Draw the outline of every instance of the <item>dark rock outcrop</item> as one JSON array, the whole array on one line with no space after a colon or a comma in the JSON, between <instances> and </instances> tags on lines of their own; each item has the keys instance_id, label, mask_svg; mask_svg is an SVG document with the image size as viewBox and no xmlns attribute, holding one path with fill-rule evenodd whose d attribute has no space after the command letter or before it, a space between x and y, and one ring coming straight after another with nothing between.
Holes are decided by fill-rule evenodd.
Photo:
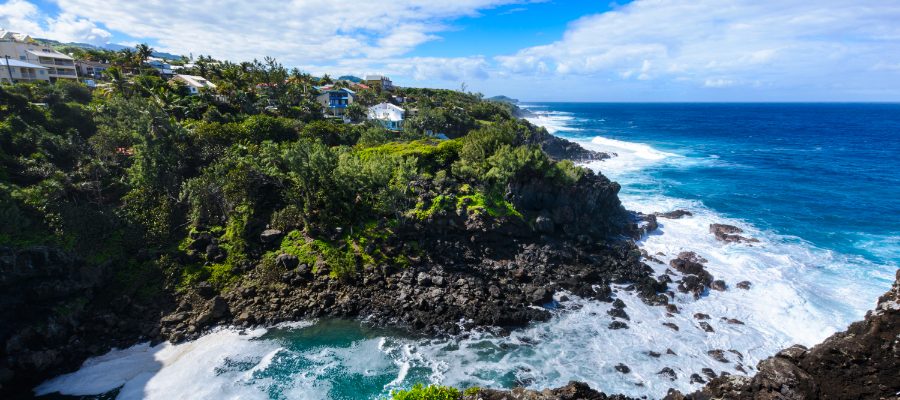
<instances>
[{"instance_id":1,"label":"dark rock outcrop","mask_svg":"<svg viewBox=\"0 0 900 400\"><path fill-rule=\"evenodd\" d=\"M751 243L758 242L760 241L754 238L749 238L739 235L743 230L733 225L721 224L711 224L709 228L710 233L714 234L717 240L730 243Z\"/></svg>"},{"instance_id":2,"label":"dark rock outcrop","mask_svg":"<svg viewBox=\"0 0 900 400\"><path fill-rule=\"evenodd\" d=\"M809 349L796 345L783 350L774 356L759 362L756 375L752 377L731 375L718 377L709 382L702 390L686 395L672 390L666 398L670 400L691 399L747 399L760 400L779 399L796 400L819 399L897 399L900 395L900 312L900 271L899 269L892 289L879 298L876 308L868 313L863 321L855 322L845 331L834 334L823 342ZM710 356L725 358L724 352L717 350ZM732 351L738 358L742 358L742 354Z\"/></svg>"},{"instance_id":3,"label":"dark rock outcrop","mask_svg":"<svg viewBox=\"0 0 900 400\"><path fill-rule=\"evenodd\" d=\"M675 210L667 212L658 212L653 214L658 218L673 219L679 219L686 216L694 216L690 211L680 210Z\"/></svg>"},{"instance_id":4,"label":"dark rock outcrop","mask_svg":"<svg viewBox=\"0 0 900 400\"><path fill-rule=\"evenodd\" d=\"M0 398L28 397L32 387L44 378L76 368L85 358L105 352L114 347L127 347L141 340L146 340L159 336L159 318L170 305L168 298L161 294L155 295L146 290L152 288L152 279L139 283L146 286L144 291L131 292L116 280L115 269L124 267L112 263L92 264L58 248L43 246L33 246L22 248L0 247Z\"/></svg>"},{"instance_id":5,"label":"dark rock outcrop","mask_svg":"<svg viewBox=\"0 0 900 400\"><path fill-rule=\"evenodd\" d=\"M674 259L670 260L670 267L684 274L677 288L681 292L692 293L696 299L703 295L713 282L713 276L707 271L702 263L706 260L692 252L682 252Z\"/></svg>"},{"instance_id":6,"label":"dark rock outcrop","mask_svg":"<svg viewBox=\"0 0 900 400\"><path fill-rule=\"evenodd\" d=\"M569 160L575 162L597 161L611 158L616 155L589 150L584 148L578 144L569 140L550 134L545 128L536 128L532 134L525 142L524 144L537 145L553 160ZM517 116L522 117L533 116L526 109Z\"/></svg>"},{"instance_id":7,"label":"dark rock outcrop","mask_svg":"<svg viewBox=\"0 0 900 400\"><path fill-rule=\"evenodd\" d=\"M554 389L546 389L542 391L538 391L521 388L516 388L508 391L504 390L480 389L477 393L463 397L464 400L632 400L632 398L621 395L607 395L590 388L586 383L572 381L568 385Z\"/></svg>"}]
</instances>

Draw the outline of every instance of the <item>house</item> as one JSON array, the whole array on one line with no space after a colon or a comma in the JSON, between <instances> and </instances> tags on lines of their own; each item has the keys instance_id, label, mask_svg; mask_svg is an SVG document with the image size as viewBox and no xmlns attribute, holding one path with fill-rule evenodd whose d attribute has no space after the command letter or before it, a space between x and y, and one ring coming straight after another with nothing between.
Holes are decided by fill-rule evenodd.
<instances>
[{"instance_id":1,"label":"house","mask_svg":"<svg viewBox=\"0 0 900 400\"><path fill-rule=\"evenodd\" d=\"M379 75L366 75L364 83L371 86L374 85L380 85L383 90L389 91L393 91L394 87L391 80L387 76Z\"/></svg>"},{"instance_id":2,"label":"house","mask_svg":"<svg viewBox=\"0 0 900 400\"><path fill-rule=\"evenodd\" d=\"M75 62L76 69L79 77L86 78L92 78L96 79L101 78L104 71L112 66L108 63L85 60L80 60Z\"/></svg>"},{"instance_id":3,"label":"house","mask_svg":"<svg viewBox=\"0 0 900 400\"><path fill-rule=\"evenodd\" d=\"M334 89L334 88L327 89L323 88L319 88L323 93L316 97L317 101L322 105L325 112L335 116L342 116L348 106L354 102L356 96L355 92L347 88Z\"/></svg>"},{"instance_id":4,"label":"house","mask_svg":"<svg viewBox=\"0 0 900 400\"><path fill-rule=\"evenodd\" d=\"M50 79L47 67L13 59L6 56L0 59L0 82L7 83L29 82L36 81L45 81L49 82Z\"/></svg>"},{"instance_id":5,"label":"house","mask_svg":"<svg viewBox=\"0 0 900 400\"><path fill-rule=\"evenodd\" d=\"M168 77L174 75L174 70L173 66L161 58L155 57L149 57L146 64L150 67L156 70L164 77Z\"/></svg>"},{"instance_id":6,"label":"house","mask_svg":"<svg viewBox=\"0 0 900 400\"><path fill-rule=\"evenodd\" d=\"M401 130L405 112L403 108L390 103L384 102L368 108L367 119L378 122L387 129L396 131Z\"/></svg>"},{"instance_id":7,"label":"house","mask_svg":"<svg viewBox=\"0 0 900 400\"><path fill-rule=\"evenodd\" d=\"M177 74L170 80L180 82L186 85L191 95L194 95L200 93L201 89L215 89L217 86L211 82L204 78L199 76Z\"/></svg>"},{"instance_id":8,"label":"house","mask_svg":"<svg viewBox=\"0 0 900 400\"><path fill-rule=\"evenodd\" d=\"M53 49L48 45L41 44L26 34L0 30L0 58L9 57L10 60L22 61L30 64L39 65L46 68L46 73L50 81L54 82L59 79L78 79L74 59Z\"/></svg>"}]
</instances>

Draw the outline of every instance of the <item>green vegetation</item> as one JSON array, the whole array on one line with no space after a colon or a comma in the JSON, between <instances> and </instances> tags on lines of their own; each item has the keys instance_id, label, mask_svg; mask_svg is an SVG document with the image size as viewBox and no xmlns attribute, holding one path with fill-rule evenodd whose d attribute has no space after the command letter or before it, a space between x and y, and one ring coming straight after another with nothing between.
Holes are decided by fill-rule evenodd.
<instances>
[{"instance_id":1,"label":"green vegetation","mask_svg":"<svg viewBox=\"0 0 900 400\"><path fill-rule=\"evenodd\" d=\"M103 87L93 90L71 82L0 85L0 242L17 246L46 244L64 247L95 263L118 259L123 282L137 276L183 290L205 281L222 290L244 279L244 273L258 265L273 265L278 254L292 254L315 270L326 268L333 277L349 276L364 268L385 265L406 267L419 250L414 245L386 246L399 226L440 216L491 218L525 218L505 196L509 184L520 178L541 177L565 186L579 180L585 171L566 162L552 162L534 143L541 130L514 118L510 104L484 101L480 95L446 90L402 88L395 91L411 114L403 134L364 122L348 124L324 118L313 86L331 80L285 69L273 59L235 64L201 57L187 73L202 75L216 83L217 89L190 96L182 86L166 81L141 67L152 49L141 48L115 57L98 50L80 50L85 58L112 59L115 65ZM359 90L358 103L364 106L392 98L377 87ZM279 244L262 244L259 234L270 227L286 233ZM428 134L442 133L452 139L442 141Z\"/></svg>"},{"instance_id":2,"label":"green vegetation","mask_svg":"<svg viewBox=\"0 0 900 400\"><path fill-rule=\"evenodd\" d=\"M430 385L426 386L420 383L407 390L396 390L391 392L391 400L458 400L462 399L464 395L468 396L477 394L479 388L469 388L463 392L455 388L451 387L436 385Z\"/></svg>"}]
</instances>

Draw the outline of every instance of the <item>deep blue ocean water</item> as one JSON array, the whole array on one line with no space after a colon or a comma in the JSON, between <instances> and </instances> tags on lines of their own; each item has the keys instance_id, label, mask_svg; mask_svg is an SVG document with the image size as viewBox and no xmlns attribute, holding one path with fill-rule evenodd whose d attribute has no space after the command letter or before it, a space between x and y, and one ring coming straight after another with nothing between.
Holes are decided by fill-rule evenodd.
<instances>
[{"instance_id":1,"label":"deep blue ocean water","mask_svg":"<svg viewBox=\"0 0 900 400\"><path fill-rule=\"evenodd\" d=\"M597 136L624 141L648 144L657 149L697 159L712 158L719 162L698 165L664 164L649 167L647 172L656 179L646 184L633 182L622 191L658 191L673 197L694 199L725 215L746 220L761 228L804 239L822 248L864 257L877 263L900 264L900 108L900 104L623 104L597 103L537 103L527 105L560 117L564 123L556 133L566 138L589 139Z\"/></svg>"}]
</instances>

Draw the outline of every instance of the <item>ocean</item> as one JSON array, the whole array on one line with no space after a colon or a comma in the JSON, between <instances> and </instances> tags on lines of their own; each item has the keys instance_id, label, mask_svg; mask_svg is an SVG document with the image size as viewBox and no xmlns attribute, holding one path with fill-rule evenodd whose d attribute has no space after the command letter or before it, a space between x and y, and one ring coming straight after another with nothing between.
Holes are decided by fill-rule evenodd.
<instances>
[{"instance_id":1,"label":"ocean","mask_svg":"<svg viewBox=\"0 0 900 400\"><path fill-rule=\"evenodd\" d=\"M674 300L681 312L668 317L661 307L649 307L625 290L616 290L631 318L629 329L609 330L608 304L578 299L547 322L534 324L504 337L476 331L453 339L420 338L396 330L371 328L354 321L316 320L251 330L221 329L185 345L143 344L88 360L81 370L43 383L35 392L126 399L216 398L269 399L375 399L418 382L472 386L545 388L581 379L602 392L661 397L670 386L685 391L701 387L687 378L705 368L732 373L753 373L757 362L794 343L812 346L861 317L890 286L900 258L900 104L681 104L529 103L530 121L590 149L617 154L613 158L584 165L622 184L621 199L627 208L645 213L685 209L694 216L671 220L660 219L660 229L641 240L639 246L665 262L683 251L693 251L707 259L707 269L730 288L698 299L680 294ZM759 243L725 244L708 232L710 223L736 224ZM701 329L693 314L708 314L713 333ZM679 378L673 382L658 374L663 367L671 367ZM707 352L723 349L729 362L716 361ZM745 280L752 282L751 290L738 290L733 284ZM631 368L627 374L615 370L619 362ZM660 274L667 266L648 262ZM677 325L678 331L662 325L664 321Z\"/></svg>"}]
</instances>

